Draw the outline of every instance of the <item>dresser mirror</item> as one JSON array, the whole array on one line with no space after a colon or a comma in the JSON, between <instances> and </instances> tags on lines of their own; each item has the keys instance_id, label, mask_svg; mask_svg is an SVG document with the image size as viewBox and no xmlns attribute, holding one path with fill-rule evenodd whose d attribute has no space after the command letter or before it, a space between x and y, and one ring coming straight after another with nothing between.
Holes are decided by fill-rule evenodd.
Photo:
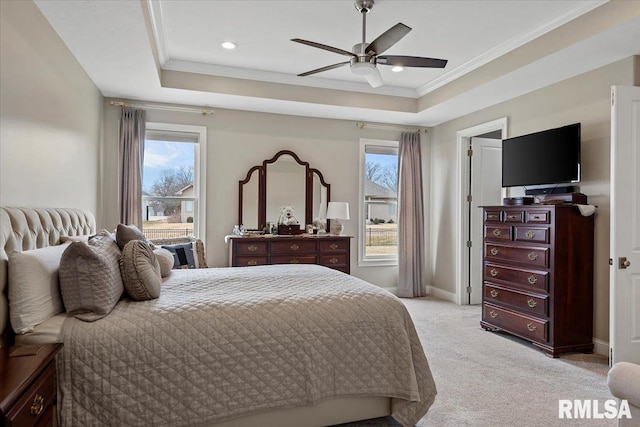
<instances>
[{"instance_id":1,"label":"dresser mirror","mask_svg":"<svg viewBox=\"0 0 640 427\"><path fill-rule=\"evenodd\" d=\"M263 161L261 165L256 165L249 169L245 179L239 182L239 223L244 225L245 230L263 230L268 223L277 224L282 206L290 206L294 208L295 215L302 229L307 225L319 220L327 231L326 209L330 194L330 185L326 183L320 171L310 167L309 163L301 160L293 151L284 150L277 153L273 158Z\"/></svg>"}]
</instances>

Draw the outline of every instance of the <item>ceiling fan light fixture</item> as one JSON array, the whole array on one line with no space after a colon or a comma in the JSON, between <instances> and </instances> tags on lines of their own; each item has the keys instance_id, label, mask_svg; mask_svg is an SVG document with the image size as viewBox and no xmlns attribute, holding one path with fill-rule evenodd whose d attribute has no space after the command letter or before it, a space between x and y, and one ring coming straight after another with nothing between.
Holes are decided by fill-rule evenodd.
<instances>
[{"instance_id":1,"label":"ceiling fan light fixture","mask_svg":"<svg viewBox=\"0 0 640 427\"><path fill-rule=\"evenodd\" d=\"M351 71L355 74L361 75L365 76L373 74L377 71L375 65L369 62L356 62L351 65Z\"/></svg>"},{"instance_id":2,"label":"ceiling fan light fixture","mask_svg":"<svg viewBox=\"0 0 640 427\"><path fill-rule=\"evenodd\" d=\"M400 72L404 70L404 68L405 67L397 65L399 66L394 66L390 69L394 72Z\"/></svg>"},{"instance_id":3,"label":"ceiling fan light fixture","mask_svg":"<svg viewBox=\"0 0 640 427\"><path fill-rule=\"evenodd\" d=\"M224 49L231 50L235 49L237 46L237 44L233 42L229 41L223 41L221 44L221 45Z\"/></svg>"}]
</instances>

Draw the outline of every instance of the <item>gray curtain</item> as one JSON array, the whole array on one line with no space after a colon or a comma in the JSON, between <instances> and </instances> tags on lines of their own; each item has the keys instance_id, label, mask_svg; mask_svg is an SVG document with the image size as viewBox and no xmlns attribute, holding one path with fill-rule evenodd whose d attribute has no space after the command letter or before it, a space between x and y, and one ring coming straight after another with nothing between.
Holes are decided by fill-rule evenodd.
<instances>
[{"instance_id":1,"label":"gray curtain","mask_svg":"<svg viewBox=\"0 0 640 427\"><path fill-rule=\"evenodd\" d=\"M398 297L420 297L426 295L426 288L423 280L424 252L424 230L423 195L420 134L416 132L403 132L399 143L398 170L398 258L399 266Z\"/></svg>"},{"instance_id":2,"label":"gray curtain","mask_svg":"<svg viewBox=\"0 0 640 427\"><path fill-rule=\"evenodd\" d=\"M121 184L120 191L121 197L120 222L124 224L134 224L142 230L142 178L145 132L146 126L145 122L146 114L144 110L123 107L120 122L120 150L122 154L121 159Z\"/></svg>"}]
</instances>

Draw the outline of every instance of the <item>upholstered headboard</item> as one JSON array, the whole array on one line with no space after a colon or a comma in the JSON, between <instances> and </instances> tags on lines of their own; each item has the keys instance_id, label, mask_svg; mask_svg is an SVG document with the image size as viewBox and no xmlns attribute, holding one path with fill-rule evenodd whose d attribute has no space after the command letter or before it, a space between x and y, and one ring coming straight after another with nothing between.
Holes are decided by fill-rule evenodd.
<instances>
[{"instance_id":1,"label":"upholstered headboard","mask_svg":"<svg viewBox=\"0 0 640 427\"><path fill-rule=\"evenodd\" d=\"M8 254L14 251L22 251L50 246L59 244L60 236L76 236L96 233L96 226L95 219L92 213L86 210L67 208L10 208L0 207L0 331L2 331L2 338L0 346L6 345L12 334L10 332L7 291Z\"/></svg>"}]
</instances>

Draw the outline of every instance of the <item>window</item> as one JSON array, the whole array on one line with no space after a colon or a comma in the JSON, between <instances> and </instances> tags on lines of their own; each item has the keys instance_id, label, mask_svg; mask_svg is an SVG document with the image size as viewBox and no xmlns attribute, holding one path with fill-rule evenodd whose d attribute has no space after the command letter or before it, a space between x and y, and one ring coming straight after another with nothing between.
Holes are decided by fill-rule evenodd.
<instances>
[{"instance_id":1,"label":"window","mask_svg":"<svg viewBox=\"0 0 640 427\"><path fill-rule=\"evenodd\" d=\"M205 213L204 186L206 169L204 165L206 158L206 128L199 126L176 125L156 123L147 123L146 128L144 152L142 209L143 213L143 232L148 239L156 239L187 237L205 238Z\"/></svg>"},{"instance_id":2,"label":"window","mask_svg":"<svg viewBox=\"0 0 640 427\"><path fill-rule=\"evenodd\" d=\"M358 266L375 265L397 265L397 193L398 171L398 141L368 140L362 139L360 143L360 221L359 228L360 232Z\"/></svg>"}]
</instances>

